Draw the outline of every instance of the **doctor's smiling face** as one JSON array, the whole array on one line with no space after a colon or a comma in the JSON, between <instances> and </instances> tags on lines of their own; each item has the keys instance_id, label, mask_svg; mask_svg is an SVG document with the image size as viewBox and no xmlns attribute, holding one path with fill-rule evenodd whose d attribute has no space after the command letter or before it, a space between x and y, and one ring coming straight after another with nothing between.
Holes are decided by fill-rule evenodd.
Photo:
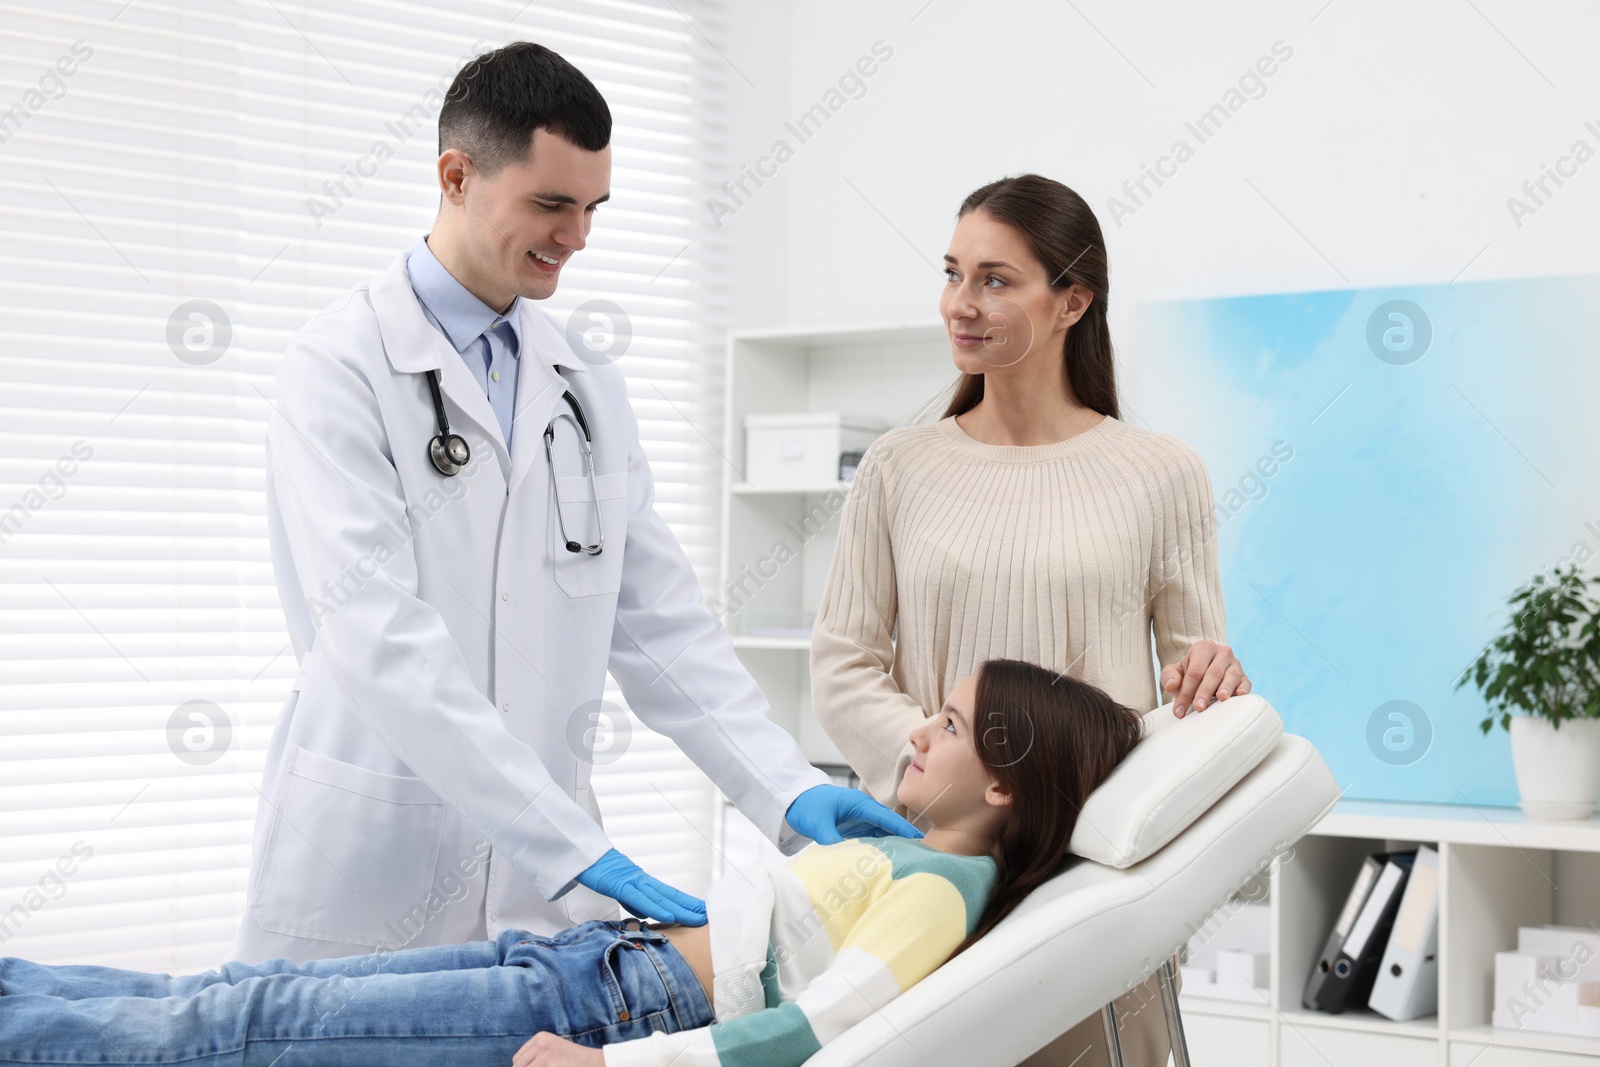
<instances>
[{"instance_id":1,"label":"doctor's smiling face","mask_svg":"<svg viewBox=\"0 0 1600 1067\"><path fill-rule=\"evenodd\" d=\"M486 304L503 313L517 296L538 300L554 294L561 271L573 255L584 248L597 207L609 198L611 167L611 117L606 103L587 78L554 52L529 42L518 42L475 58L458 74L440 114L437 174L441 195L439 212L428 238L429 249L459 282Z\"/></svg>"},{"instance_id":2,"label":"doctor's smiling face","mask_svg":"<svg viewBox=\"0 0 1600 1067\"><path fill-rule=\"evenodd\" d=\"M443 197L462 236L458 260L470 275L459 280L495 310L504 310L514 296L541 300L555 293L561 269L572 256L585 247L596 209L609 198L611 155L609 146L595 152L586 151L544 128L534 130L531 150L523 161L506 165L487 177L460 150L446 150L438 164Z\"/></svg>"}]
</instances>

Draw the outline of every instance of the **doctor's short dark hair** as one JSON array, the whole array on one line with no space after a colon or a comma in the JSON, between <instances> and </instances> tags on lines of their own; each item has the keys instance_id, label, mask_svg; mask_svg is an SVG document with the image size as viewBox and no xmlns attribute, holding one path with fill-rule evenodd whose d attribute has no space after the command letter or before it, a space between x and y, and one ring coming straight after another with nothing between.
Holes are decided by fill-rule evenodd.
<instances>
[{"instance_id":1,"label":"doctor's short dark hair","mask_svg":"<svg viewBox=\"0 0 1600 1067\"><path fill-rule=\"evenodd\" d=\"M451 148L465 152L479 171L491 176L502 167L526 160L535 130L542 127L587 151L600 151L610 143L612 120L607 103L590 80L559 54L537 43L521 41L476 56L463 67L450 86L438 120L439 153Z\"/></svg>"}]
</instances>

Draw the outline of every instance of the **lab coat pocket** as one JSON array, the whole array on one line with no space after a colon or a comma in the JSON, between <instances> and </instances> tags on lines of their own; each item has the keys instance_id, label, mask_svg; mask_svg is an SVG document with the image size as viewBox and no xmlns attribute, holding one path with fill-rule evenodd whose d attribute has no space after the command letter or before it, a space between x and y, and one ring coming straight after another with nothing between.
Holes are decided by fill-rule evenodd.
<instances>
[{"instance_id":1,"label":"lab coat pocket","mask_svg":"<svg viewBox=\"0 0 1600 1067\"><path fill-rule=\"evenodd\" d=\"M251 911L262 929L283 934L373 946L387 943L394 947L428 915L427 902L441 845L445 805L421 779L381 773L296 747L271 807L271 826L250 898Z\"/></svg>"},{"instance_id":2,"label":"lab coat pocket","mask_svg":"<svg viewBox=\"0 0 1600 1067\"><path fill-rule=\"evenodd\" d=\"M601 530L596 523L596 499L587 476L557 476L554 482L559 495L560 520L557 514L557 503L552 499L547 520L549 547L555 579L565 593L573 598L617 593L620 589L624 547L627 529L627 475L625 471L596 476L594 489L598 489L598 513L603 523L604 543L602 552L593 556L583 551L573 552L566 547L567 539L589 546L599 541ZM561 523L564 519L567 537L562 536Z\"/></svg>"}]
</instances>

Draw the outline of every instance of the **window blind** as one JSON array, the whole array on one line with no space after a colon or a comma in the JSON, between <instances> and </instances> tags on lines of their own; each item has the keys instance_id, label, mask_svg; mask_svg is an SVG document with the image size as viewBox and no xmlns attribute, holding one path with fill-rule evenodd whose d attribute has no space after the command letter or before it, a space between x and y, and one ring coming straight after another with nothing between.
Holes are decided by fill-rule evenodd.
<instances>
[{"instance_id":1,"label":"window blind","mask_svg":"<svg viewBox=\"0 0 1600 1067\"><path fill-rule=\"evenodd\" d=\"M50 5L0 3L0 437L0 955L188 973L222 962L242 911L263 754L296 667L276 595L265 529L263 438L279 355L298 326L428 231L438 203L433 171L438 104L453 75L472 54L523 38L553 47L594 80L614 112L612 196L548 306L560 319L579 311L591 345L618 356L656 478L658 507L710 588L716 553L726 255L700 206L724 170L718 0L403 3L390 0L58 0ZM621 758L598 761L593 780L613 842L654 874L696 893L709 881L714 787L676 748L632 719Z\"/></svg>"}]
</instances>

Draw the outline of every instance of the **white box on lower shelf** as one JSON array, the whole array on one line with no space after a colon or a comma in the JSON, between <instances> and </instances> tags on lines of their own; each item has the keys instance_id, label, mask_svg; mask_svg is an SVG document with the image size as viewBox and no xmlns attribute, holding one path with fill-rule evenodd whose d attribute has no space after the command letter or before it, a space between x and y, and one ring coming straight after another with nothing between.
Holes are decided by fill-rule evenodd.
<instances>
[{"instance_id":1,"label":"white box on lower shelf","mask_svg":"<svg viewBox=\"0 0 1600 1067\"><path fill-rule=\"evenodd\" d=\"M1187 962L1181 967L1183 995L1231 1000L1258 1004L1267 1002L1270 970L1271 911L1268 903L1244 901L1234 898L1223 905L1190 939L1187 945Z\"/></svg>"},{"instance_id":2,"label":"white box on lower shelf","mask_svg":"<svg viewBox=\"0 0 1600 1067\"><path fill-rule=\"evenodd\" d=\"M1519 928L1517 950L1496 952L1494 975L1495 1001L1491 1023L1498 1028L1600 1038L1600 935L1587 928L1548 925Z\"/></svg>"}]
</instances>

